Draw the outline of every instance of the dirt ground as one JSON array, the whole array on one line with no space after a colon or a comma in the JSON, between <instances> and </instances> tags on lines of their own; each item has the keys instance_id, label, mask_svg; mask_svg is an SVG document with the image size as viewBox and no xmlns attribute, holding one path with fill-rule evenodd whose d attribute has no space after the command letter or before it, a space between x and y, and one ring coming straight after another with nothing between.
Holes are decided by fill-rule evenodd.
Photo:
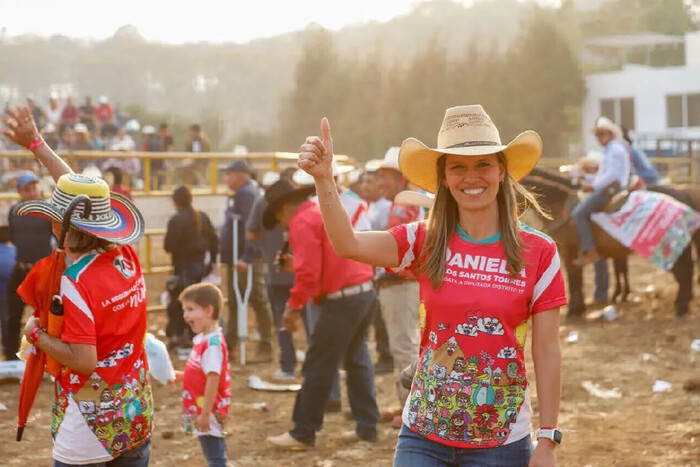
<instances>
[{"instance_id":1,"label":"dirt ground","mask_svg":"<svg viewBox=\"0 0 700 467\"><path fill-rule=\"evenodd\" d=\"M674 319L672 304L676 289L670 274L665 274L636 257L631 264L633 293L630 301L620 306L621 317L610 324L594 318L573 325L563 320L560 333L563 353L563 386L559 424L564 431L564 441L557 454L561 466L700 466L700 392L683 390L683 383L690 379L700 380L700 353L691 352L691 340L700 338L700 299L696 299L687 318L681 323ZM265 445L265 436L280 434L289 429L294 397L291 393L258 392L247 388L247 377L254 373L268 380L276 368L271 364L232 367L233 404L229 420L228 455L232 466L308 466L323 467L391 465L398 432L385 424L381 428L381 441L375 444L343 444L339 434L354 427L342 414L329 414L317 439L317 449L303 453L282 453ZM27 428L21 443L13 441L18 384L0 384L0 402L8 407L0 414L0 464L6 466L42 466L51 464L51 445L49 424L51 391L49 382L44 382L32 412L36 418ZM205 466L197 441L179 431L180 407L179 389L155 383L156 419L151 466ZM380 408L395 404L393 377L381 374L376 380ZM584 381L596 382L602 390L619 389L620 398L603 399L590 394L583 386ZM165 316L161 313L153 313L149 327L154 333L164 326ZM653 393L652 387L657 379L672 383L671 392ZM571 331L578 331L578 343L567 343ZM252 406L265 401L268 410L262 411ZM590 270L586 276L587 290L592 290ZM150 299L155 300L160 290L153 286ZM650 284L656 285L656 294L645 291ZM173 356L175 366L180 369L184 363ZM530 361L529 372L533 387L535 379ZM303 348L304 337L301 333L296 338ZM536 395L532 405L537 410Z\"/></svg>"}]
</instances>

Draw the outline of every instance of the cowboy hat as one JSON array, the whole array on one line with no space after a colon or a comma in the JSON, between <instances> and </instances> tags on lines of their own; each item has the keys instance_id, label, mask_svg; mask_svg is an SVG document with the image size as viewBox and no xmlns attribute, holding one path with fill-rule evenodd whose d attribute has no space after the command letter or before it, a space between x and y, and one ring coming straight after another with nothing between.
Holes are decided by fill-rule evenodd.
<instances>
[{"instance_id":1,"label":"cowboy hat","mask_svg":"<svg viewBox=\"0 0 700 467\"><path fill-rule=\"evenodd\" d=\"M277 211L286 203L294 203L298 201L303 201L315 192L315 184L303 186L297 188L291 181L283 179L270 186L265 193L265 198L267 205L264 210L262 219L263 227L267 230L273 229L278 223L276 216Z\"/></svg>"},{"instance_id":2,"label":"cowboy hat","mask_svg":"<svg viewBox=\"0 0 700 467\"><path fill-rule=\"evenodd\" d=\"M435 194L424 192L426 193L410 190L404 190L397 194L394 199L394 203L398 205L416 206L428 209L432 209L435 199Z\"/></svg>"},{"instance_id":3,"label":"cowboy hat","mask_svg":"<svg viewBox=\"0 0 700 467\"><path fill-rule=\"evenodd\" d=\"M539 160L542 150L542 143L538 134L530 130L523 132L506 145L502 144L498 130L480 104L447 108L437 139L437 148L432 149L415 138L408 138L402 143L399 153L399 166L402 173L408 180L421 188L433 193L436 191L437 179L437 161L442 155L449 154L467 156L479 156L503 152L506 156L508 171L513 178L519 180L529 173Z\"/></svg>"},{"instance_id":4,"label":"cowboy hat","mask_svg":"<svg viewBox=\"0 0 700 467\"><path fill-rule=\"evenodd\" d=\"M608 131L612 134L615 139L622 139L623 135L622 130L620 126L616 124L608 118L603 116L598 118L595 123L594 127L591 131L595 133L602 130L604 131Z\"/></svg>"},{"instance_id":5,"label":"cowboy hat","mask_svg":"<svg viewBox=\"0 0 700 467\"><path fill-rule=\"evenodd\" d=\"M314 178L305 171L299 168L292 177L292 181L296 184L301 186L312 185L316 184ZM334 159L332 162L332 173L333 177L337 177L353 171L355 167L348 165L342 165L338 164Z\"/></svg>"},{"instance_id":6,"label":"cowboy hat","mask_svg":"<svg viewBox=\"0 0 700 467\"><path fill-rule=\"evenodd\" d=\"M33 200L18 203L14 209L15 214L40 217L59 222L63 222L63 215L71 201L78 195L83 194L90 196L92 208L88 217L84 219L82 210L78 208L71 218L72 227L87 234L114 243L123 245L135 242L143 236L145 227L145 222L140 212L134 204L125 197L116 193L110 193L108 184L103 180L78 174L71 173L62 175L58 180L55 190L49 200Z\"/></svg>"}]
</instances>

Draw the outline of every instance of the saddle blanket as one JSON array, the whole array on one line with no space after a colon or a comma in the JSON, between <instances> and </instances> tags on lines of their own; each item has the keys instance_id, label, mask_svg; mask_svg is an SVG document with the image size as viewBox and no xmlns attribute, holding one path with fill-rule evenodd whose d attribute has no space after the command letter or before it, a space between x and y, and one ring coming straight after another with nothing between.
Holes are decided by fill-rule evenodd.
<instances>
[{"instance_id":1,"label":"saddle blanket","mask_svg":"<svg viewBox=\"0 0 700 467\"><path fill-rule=\"evenodd\" d=\"M636 253L664 270L671 270L676 261L690 242L693 234L700 226L700 214L688 206L665 194L643 190L633 191L621 209L613 213L598 212L591 215L592 220L611 236Z\"/></svg>"}]
</instances>

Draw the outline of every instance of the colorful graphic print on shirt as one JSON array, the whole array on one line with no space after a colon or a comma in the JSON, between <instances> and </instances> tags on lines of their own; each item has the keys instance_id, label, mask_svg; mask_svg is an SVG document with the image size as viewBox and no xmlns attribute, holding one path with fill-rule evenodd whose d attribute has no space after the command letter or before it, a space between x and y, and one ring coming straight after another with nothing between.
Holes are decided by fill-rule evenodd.
<instances>
[{"instance_id":1,"label":"colorful graphic print on shirt","mask_svg":"<svg viewBox=\"0 0 700 467\"><path fill-rule=\"evenodd\" d=\"M58 380L55 387L56 393L52 407L52 434L55 440L64 419L69 397L75 401L86 423L107 452L114 457L138 447L150 438L152 426L152 414L153 400L149 372L140 359L135 362L133 371L127 374L117 383L112 386L108 385L97 373L93 373L76 395L63 388ZM71 379L78 380L77 375L64 368L64 374L68 374Z\"/></svg>"},{"instance_id":2,"label":"colorful graphic print on shirt","mask_svg":"<svg viewBox=\"0 0 700 467\"><path fill-rule=\"evenodd\" d=\"M391 229L399 250L400 268L417 273L420 290L421 341L419 362L403 415L403 422L413 430L434 441L459 448L479 448L500 446L521 439L530 433L531 412L524 354L528 319L534 314L567 304L556 246L550 238L524 225L520 234L525 248L523 252L524 268L514 276L509 273L501 240L480 244L469 241L455 233L448 244L445 276L438 290L433 289L430 279L421 273L417 265L425 235L424 223L413 223Z\"/></svg>"}]
</instances>

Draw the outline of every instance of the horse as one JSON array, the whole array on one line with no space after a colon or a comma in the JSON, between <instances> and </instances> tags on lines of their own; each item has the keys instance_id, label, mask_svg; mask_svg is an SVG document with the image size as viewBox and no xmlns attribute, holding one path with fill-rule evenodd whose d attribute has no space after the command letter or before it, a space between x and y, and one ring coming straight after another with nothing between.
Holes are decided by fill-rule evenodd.
<instances>
[{"instance_id":1,"label":"horse","mask_svg":"<svg viewBox=\"0 0 700 467\"><path fill-rule=\"evenodd\" d=\"M525 187L538 194L540 203L554 218L550 221L543 220L541 228L553 238L558 245L560 256L567 271L570 300L568 315L572 317L582 316L585 310L582 267L575 265L575 259L579 256L580 246L579 238L570 214L577 201L576 188L565 176L538 169L520 181ZM593 231L597 251L602 257L615 259L616 269L616 296L629 294L629 281L620 286L618 273L626 275L627 258L631 251L593 223ZM694 267L692 257L690 244L683 252L671 269L679 288L674 304L676 313L679 317L687 314L692 296L692 288ZM690 205L690 197L670 187L654 187L654 191L660 191ZM694 235L694 241L697 245L699 236Z\"/></svg>"}]
</instances>

